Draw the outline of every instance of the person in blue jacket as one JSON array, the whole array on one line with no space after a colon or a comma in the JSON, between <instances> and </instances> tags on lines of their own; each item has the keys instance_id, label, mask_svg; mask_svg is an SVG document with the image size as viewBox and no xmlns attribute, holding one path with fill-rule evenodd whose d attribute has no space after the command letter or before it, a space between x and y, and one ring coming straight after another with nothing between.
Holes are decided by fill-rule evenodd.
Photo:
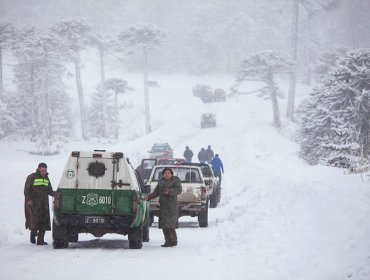
<instances>
[{"instance_id":1,"label":"person in blue jacket","mask_svg":"<svg viewBox=\"0 0 370 280\"><path fill-rule=\"evenodd\" d=\"M221 173L224 173L224 169L223 164L220 158L219 159L219 154L216 154L214 158L213 158L211 162L212 168L214 172L215 176L219 177L219 183L221 186Z\"/></svg>"}]
</instances>

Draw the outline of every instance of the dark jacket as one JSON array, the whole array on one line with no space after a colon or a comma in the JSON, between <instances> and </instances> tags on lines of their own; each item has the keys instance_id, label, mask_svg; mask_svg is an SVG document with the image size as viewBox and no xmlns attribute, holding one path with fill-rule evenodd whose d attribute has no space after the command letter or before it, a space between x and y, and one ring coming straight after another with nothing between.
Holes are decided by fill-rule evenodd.
<instances>
[{"instance_id":1,"label":"dark jacket","mask_svg":"<svg viewBox=\"0 0 370 280\"><path fill-rule=\"evenodd\" d=\"M177 228L178 214L178 208L177 195L182 193L182 187L180 179L176 176L172 176L168 181L164 180L164 178L160 179L156 187L153 192L149 195L149 199L155 198L159 196L160 209L159 220L159 228L165 229L170 228ZM169 194L164 193L166 189L169 189Z\"/></svg>"},{"instance_id":2,"label":"dark jacket","mask_svg":"<svg viewBox=\"0 0 370 280\"><path fill-rule=\"evenodd\" d=\"M187 161L191 161L193 156L193 152L189 149L186 149L184 152L183 157L184 155L184 157Z\"/></svg>"},{"instance_id":3,"label":"dark jacket","mask_svg":"<svg viewBox=\"0 0 370 280\"><path fill-rule=\"evenodd\" d=\"M206 151L207 159L207 161L209 164L214 157L214 153L212 149L211 148L207 148Z\"/></svg>"},{"instance_id":4,"label":"dark jacket","mask_svg":"<svg viewBox=\"0 0 370 280\"><path fill-rule=\"evenodd\" d=\"M199 162L204 163L207 161L207 153L205 149L203 147L200 152L198 154L198 158Z\"/></svg>"},{"instance_id":5,"label":"dark jacket","mask_svg":"<svg viewBox=\"0 0 370 280\"><path fill-rule=\"evenodd\" d=\"M215 157L211 162L212 168L215 173L217 172L221 173L221 170L223 174L224 170L223 164L220 158L219 157Z\"/></svg>"},{"instance_id":6,"label":"dark jacket","mask_svg":"<svg viewBox=\"0 0 370 280\"><path fill-rule=\"evenodd\" d=\"M36 172L29 175L26 180L24 189L25 201L25 216L26 220L25 225L26 229L35 230L51 230L50 219L50 215L48 195L54 196L55 192L53 190L48 176L42 177L37 169ZM26 202L30 200L32 201L32 206L29 206Z\"/></svg>"}]
</instances>

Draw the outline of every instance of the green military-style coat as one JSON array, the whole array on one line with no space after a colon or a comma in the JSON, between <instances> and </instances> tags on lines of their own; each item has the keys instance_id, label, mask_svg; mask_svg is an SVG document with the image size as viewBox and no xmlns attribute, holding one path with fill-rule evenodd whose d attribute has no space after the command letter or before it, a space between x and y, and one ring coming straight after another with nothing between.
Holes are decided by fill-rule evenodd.
<instances>
[{"instance_id":1,"label":"green military-style coat","mask_svg":"<svg viewBox=\"0 0 370 280\"><path fill-rule=\"evenodd\" d=\"M26 229L35 230L51 230L50 219L49 204L48 195L54 196L55 192L53 190L48 176L42 177L37 169L36 172L29 175L26 180L24 189L25 201L25 216L26 220L25 225ZM26 202L30 200L32 201L32 206L29 206Z\"/></svg>"},{"instance_id":2,"label":"green military-style coat","mask_svg":"<svg viewBox=\"0 0 370 280\"><path fill-rule=\"evenodd\" d=\"M177 228L178 214L178 208L177 195L181 194L182 190L181 180L176 176L172 176L169 180L165 180L164 178L160 179L156 187L153 192L149 196L149 200L154 198L159 197L160 208L159 221L159 228L165 229L172 228ZM167 188L169 190L169 194L164 193Z\"/></svg>"}]
</instances>

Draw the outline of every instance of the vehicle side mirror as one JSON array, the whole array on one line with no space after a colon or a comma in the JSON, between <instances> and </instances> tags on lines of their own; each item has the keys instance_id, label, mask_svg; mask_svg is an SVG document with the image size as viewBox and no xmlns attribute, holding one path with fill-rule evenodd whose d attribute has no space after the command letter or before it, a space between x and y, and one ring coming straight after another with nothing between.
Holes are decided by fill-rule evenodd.
<instances>
[{"instance_id":1,"label":"vehicle side mirror","mask_svg":"<svg viewBox=\"0 0 370 280\"><path fill-rule=\"evenodd\" d=\"M208 186L210 185L210 181L209 180L205 180L205 185Z\"/></svg>"},{"instance_id":2,"label":"vehicle side mirror","mask_svg":"<svg viewBox=\"0 0 370 280\"><path fill-rule=\"evenodd\" d=\"M144 185L142 188L143 195L144 194L149 194L150 192L150 185Z\"/></svg>"}]
</instances>

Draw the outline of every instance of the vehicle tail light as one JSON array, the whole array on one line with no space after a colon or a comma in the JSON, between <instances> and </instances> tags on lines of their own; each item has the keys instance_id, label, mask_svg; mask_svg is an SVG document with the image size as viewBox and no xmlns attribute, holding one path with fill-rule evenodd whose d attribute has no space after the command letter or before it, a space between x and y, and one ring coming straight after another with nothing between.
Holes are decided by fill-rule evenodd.
<instances>
[{"instance_id":1,"label":"vehicle tail light","mask_svg":"<svg viewBox=\"0 0 370 280\"><path fill-rule=\"evenodd\" d=\"M132 213L136 213L138 208L138 197L136 193L134 193L132 199Z\"/></svg>"},{"instance_id":2,"label":"vehicle tail light","mask_svg":"<svg viewBox=\"0 0 370 280\"><path fill-rule=\"evenodd\" d=\"M206 199L207 194L206 193L207 190L205 186L202 186L201 189L201 199Z\"/></svg>"}]
</instances>

